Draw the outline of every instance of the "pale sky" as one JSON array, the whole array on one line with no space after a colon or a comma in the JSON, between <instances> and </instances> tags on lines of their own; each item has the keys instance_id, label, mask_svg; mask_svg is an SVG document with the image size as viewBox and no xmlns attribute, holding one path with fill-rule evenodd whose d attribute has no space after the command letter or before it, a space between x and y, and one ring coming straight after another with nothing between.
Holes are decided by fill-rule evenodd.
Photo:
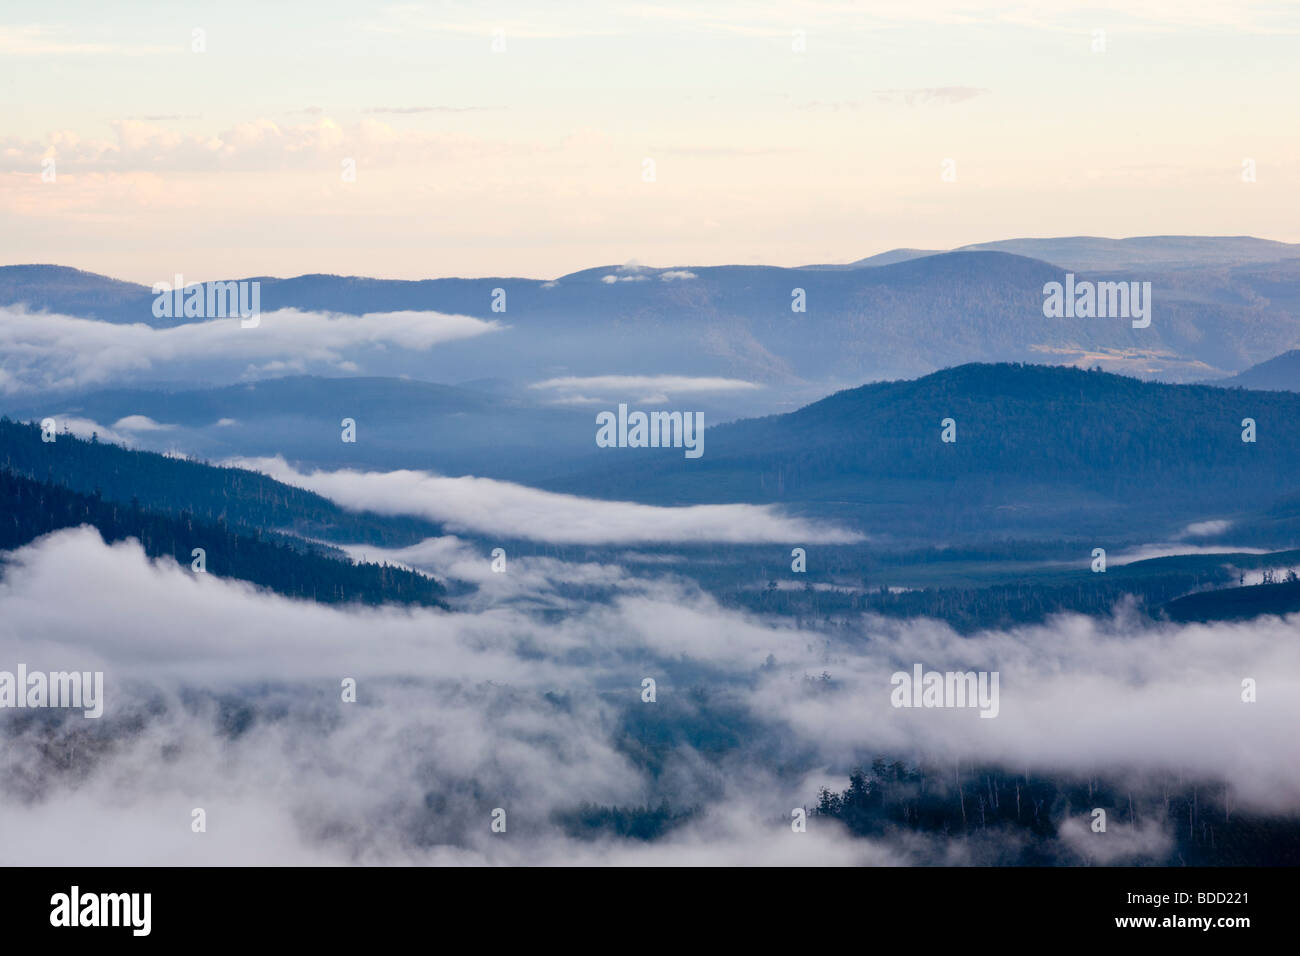
<instances>
[{"instance_id":1,"label":"pale sky","mask_svg":"<svg viewBox=\"0 0 1300 956\"><path fill-rule=\"evenodd\" d=\"M844 262L899 246L937 248L1018 236L1244 235L1300 242L1300 3L1125 0L1114 8L1062 1L875 0L871 2L421 3L63 3L5 0L0 21L0 263L59 263L142 282L325 272L399 278L505 275L551 278L577 269L632 260L655 266ZM1242 181L1245 160L1253 160L1256 182Z\"/></svg>"}]
</instances>

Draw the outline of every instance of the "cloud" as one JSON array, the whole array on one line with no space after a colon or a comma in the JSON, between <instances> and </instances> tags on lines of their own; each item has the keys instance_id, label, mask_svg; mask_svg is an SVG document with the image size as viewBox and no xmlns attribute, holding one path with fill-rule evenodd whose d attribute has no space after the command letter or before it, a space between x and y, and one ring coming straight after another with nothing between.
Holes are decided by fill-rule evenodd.
<instances>
[{"instance_id":1,"label":"cloud","mask_svg":"<svg viewBox=\"0 0 1300 956\"><path fill-rule=\"evenodd\" d=\"M427 539L406 548L387 549L366 545L348 545L343 548L353 560L378 561L428 573L440 580L472 584L474 591L461 597L460 606L475 609L511 607L533 610L554 609L579 610L583 602L567 596L578 589L589 598L594 591L611 597L615 592L640 591L656 585L651 581L629 575L620 565L586 561L566 561L539 555L505 555L505 571L495 571L493 555L484 548L451 535Z\"/></svg>"},{"instance_id":2,"label":"cloud","mask_svg":"<svg viewBox=\"0 0 1300 956\"><path fill-rule=\"evenodd\" d=\"M144 415L131 415L122 418L113 424L113 429L132 432L151 431L174 430L177 426L170 424L161 424Z\"/></svg>"},{"instance_id":3,"label":"cloud","mask_svg":"<svg viewBox=\"0 0 1300 956\"><path fill-rule=\"evenodd\" d=\"M104 670L106 713L96 722L62 712L0 712L0 811L7 824L0 860L7 864L266 863L894 864L980 862L979 849L964 838L857 840L821 820L797 837L789 831L790 808L809 804L821 784L841 788L847 769L878 754L1005 766L1013 772L1116 776L1138 795L1160 793L1161 774L1206 782L1205 807L1226 794L1235 808L1292 813L1300 809L1300 758L1293 730L1300 715L1300 617L1220 625L1155 626L1121 615L1103 621L1066 616L1042 625L964 637L936 622L857 618L828 631L726 609L685 580L626 577L619 568L530 559L510 564L543 589L567 577L614 588L609 601L582 600L537 615L483 600L470 610L338 607L291 600L144 555L133 541L108 547L88 528L52 534L10 555L0 587L0 668ZM997 669L1001 675L1000 716L986 721L971 711L894 709L889 674L916 661L934 669ZM585 802L638 806L661 801L696 813L689 822L653 843L575 838L554 817ZM1098 863L1163 862L1171 841L1153 819L1132 827L1113 811L1106 846L1097 845L1075 812L1055 836L1062 850ZM435 539L407 551L443 562L485 565L462 541ZM643 744L628 732L649 718L655 732L653 768L633 756ZM204 807L219 839L195 839L189 829L191 807ZM487 823L495 806L508 810L510 840L492 836ZM1239 701L1242 675L1259 678L1259 703ZM658 702L642 704L639 683L648 674L658 679ZM357 679L358 702L345 705L338 689L345 675ZM833 678L812 692L803 675L825 671Z\"/></svg>"},{"instance_id":4,"label":"cloud","mask_svg":"<svg viewBox=\"0 0 1300 956\"><path fill-rule=\"evenodd\" d=\"M1095 864L1106 866L1121 865L1164 856L1173 845L1170 836L1157 821L1145 821L1136 825L1108 821L1104 839L1099 839L1099 834L1093 831L1091 814L1069 816L1058 829L1058 837L1080 856Z\"/></svg>"},{"instance_id":5,"label":"cloud","mask_svg":"<svg viewBox=\"0 0 1300 956\"><path fill-rule=\"evenodd\" d=\"M1107 563L1112 566L1117 566L1150 559L1182 555L1243 553L1254 554L1268 554L1268 549L1249 547L1206 545L1194 545L1178 542L1164 544L1157 543L1141 545L1107 557Z\"/></svg>"},{"instance_id":6,"label":"cloud","mask_svg":"<svg viewBox=\"0 0 1300 956\"><path fill-rule=\"evenodd\" d=\"M186 370L221 362L241 369L247 366L268 370L305 370L312 366L348 371L356 349L386 345L421 352L445 343L501 330L500 324L466 316L427 312L400 312L345 316L288 309L262 314L258 327L242 328L238 318L193 322L166 328L154 328L141 324L122 325L55 314L39 314L20 309L0 308L0 393L9 394L122 382L165 368L170 377L181 377Z\"/></svg>"},{"instance_id":7,"label":"cloud","mask_svg":"<svg viewBox=\"0 0 1300 956\"><path fill-rule=\"evenodd\" d=\"M791 542L850 543L863 540L862 535L833 525L786 516L772 506L730 504L663 507L627 502L598 500L548 492L509 482L473 477L446 477L421 471L361 472L351 470L299 472L279 457L254 459L233 458L228 464L264 472L276 479L321 493L349 509L422 516L445 526L447 530L560 543L671 542L715 541L732 543Z\"/></svg>"},{"instance_id":8,"label":"cloud","mask_svg":"<svg viewBox=\"0 0 1300 956\"><path fill-rule=\"evenodd\" d=\"M853 651L832 651L826 664L839 689L809 698L775 677L754 692L771 713L784 713L806 733L819 733L823 748L835 748L834 736L842 730L841 751L845 756L861 745L859 727L871 726L876 747L994 761L1004 766L1053 767L1076 774L1103 767L1141 787L1152 773L1173 770L1232 782L1242 798L1272 809L1300 807L1300 751L1282 728L1300 713L1300 703L1291 697L1300 686L1300 618L1264 618L1246 625L1153 626L1121 614L1111 621L1064 615L1043 625L961 638L942 625L922 620L882 623L868 643ZM999 670L1002 703L997 719L982 719L970 710L894 709L886 699L888 673L919 662L934 670ZM1241 701L1241 681L1249 677L1269 685L1268 711Z\"/></svg>"},{"instance_id":9,"label":"cloud","mask_svg":"<svg viewBox=\"0 0 1300 956\"><path fill-rule=\"evenodd\" d=\"M127 430L119 431L101 424L93 420L73 415L52 414L57 432L65 432L83 440L88 440L94 437L98 440L119 444L131 448L135 443L133 433Z\"/></svg>"},{"instance_id":10,"label":"cloud","mask_svg":"<svg viewBox=\"0 0 1300 956\"><path fill-rule=\"evenodd\" d=\"M1227 531L1234 523L1229 520L1208 520L1189 524L1183 529L1180 537L1206 537L1221 534Z\"/></svg>"}]
</instances>

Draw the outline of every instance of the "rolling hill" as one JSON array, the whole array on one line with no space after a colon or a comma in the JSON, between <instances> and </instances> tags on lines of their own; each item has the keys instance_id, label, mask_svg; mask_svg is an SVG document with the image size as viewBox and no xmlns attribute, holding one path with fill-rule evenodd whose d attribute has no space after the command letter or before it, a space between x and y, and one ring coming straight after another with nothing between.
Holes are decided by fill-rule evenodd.
<instances>
[{"instance_id":1,"label":"rolling hill","mask_svg":"<svg viewBox=\"0 0 1300 956\"><path fill-rule=\"evenodd\" d=\"M1265 390L1300 391L1300 349L1295 349L1253 366L1231 377L1211 381L1204 383L1222 387Z\"/></svg>"},{"instance_id":2,"label":"rolling hill","mask_svg":"<svg viewBox=\"0 0 1300 956\"><path fill-rule=\"evenodd\" d=\"M259 473L120 447L113 444L58 434L54 442L43 443L39 426L0 419L0 470L119 505L175 517L179 515L249 533L280 534L296 538L397 547L411 544L441 532L437 525L418 519L399 518L346 510L320 495L279 482Z\"/></svg>"},{"instance_id":3,"label":"rolling hill","mask_svg":"<svg viewBox=\"0 0 1300 956\"><path fill-rule=\"evenodd\" d=\"M408 377L446 383L498 378L519 387L564 376L667 375L738 378L764 387L723 402L725 418L790 410L830 391L866 381L910 377L968 362L1025 361L1074 364L1175 381L1197 381L1233 373L1300 344L1300 261L1293 246L1248 238L1155 238L1122 240L1011 240L943 254L901 249L849 265L794 268L739 266L656 268L605 265L546 282L506 277L404 281L321 275L262 279L262 311L291 308L353 315L427 309L499 321L506 328L496 335L451 342L418 356L386 352L358 358L360 375ZM108 322L172 327L178 320L154 319L149 288L53 266L0 267L0 304L89 316ZM1066 269L1096 281L1150 281L1154 303L1151 327L1135 330L1123 319L1048 319L1043 316L1043 285L1061 280ZM247 363L200 376L214 385L238 381ZM496 288L507 294L506 312L491 311ZM803 289L806 312L791 311L795 289ZM134 384L156 384L143 374Z\"/></svg>"},{"instance_id":4,"label":"rolling hill","mask_svg":"<svg viewBox=\"0 0 1300 956\"><path fill-rule=\"evenodd\" d=\"M550 483L553 490L660 503L775 502L856 523L862 530L934 537L963 533L1113 534L1169 531L1180 523L1257 512L1300 486L1300 395L1165 384L1063 367L971 364L909 381L878 383L840 392L795 412L706 429L704 457L687 461L679 449L604 449L604 465ZM941 421L955 419L957 442L941 442ZM1255 419L1257 442L1242 442L1242 420Z\"/></svg>"},{"instance_id":5,"label":"rolling hill","mask_svg":"<svg viewBox=\"0 0 1300 956\"><path fill-rule=\"evenodd\" d=\"M1101 271L1141 268L1145 269L1172 270L1270 263L1300 257L1300 245L1250 237L1149 236L1120 239L1092 237L1036 238L1009 239L961 246L957 251L999 251L1048 261L1064 268Z\"/></svg>"},{"instance_id":6,"label":"rolling hill","mask_svg":"<svg viewBox=\"0 0 1300 956\"><path fill-rule=\"evenodd\" d=\"M194 560L201 555L204 573L245 581L290 597L329 603L396 603L446 607L443 587L431 577L399 567L363 562L355 564L341 556L277 536L264 536L256 529L234 531L222 521L202 521L187 512L171 514L146 510L135 500L128 506L103 499L101 495L80 494L60 485L37 481L0 468L0 507L7 519L0 526L0 551L23 547L42 535L63 529L86 526L95 528L107 544L134 538L151 558L171 557L182 567L194 568Z\"/></svg>"}]
</instances>

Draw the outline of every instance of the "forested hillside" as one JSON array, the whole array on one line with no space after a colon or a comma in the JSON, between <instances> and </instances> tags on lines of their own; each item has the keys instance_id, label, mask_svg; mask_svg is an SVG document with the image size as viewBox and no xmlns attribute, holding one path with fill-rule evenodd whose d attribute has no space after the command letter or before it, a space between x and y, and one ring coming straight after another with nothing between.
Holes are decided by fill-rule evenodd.
<instances>
[{"instance_id":1,"label":"forested hillside","mask_svg":"<svg viewBox=\"0 0 1300 956\"><path fill-rule=\"evenodd\" d=\"M1033 529L1035 533L1104 533L1184 520L1257 511L1295 490L1300 477L1300 394L1161 384L1076 368L1012 364L976 365L948 369L916 380L872 384L843 391L793 412L708 429L703 458L685 462L677 449L621 449L606 456L607 466L550 483L554 490L663 503L761 501L794 504L858 522L865 531L947 535L969 530ZM1243 420L1253 419L1255 442L1243 441ZM952 419L954 442L941 440L946 419Z\"/></svg>"},{"instance_id":2,"label":"forested hillside","mask_svg":"<svg viewBox=\"0 0 1300 956\"><path fill-rule=\"evenodd\" d=\"M322 496L281 483L259 473L127 449L94 440L86 441L62 432L54 442L42 442L39 426L0 419L0 468L125 505L138 499L151 511L176 515L186 511L202 521L222 521L241 529L279 530L342 542L389 546L406 546L438 533L437 526L417 519L396 518L347 511Z\"/></svg>"},{"instance_id":3,"label":"forested hillside","mask_svg":"<svg viewBox=\"0 0 1300 956\"><path fill-rule=\"evenodd\" d=\"M1182 622L1250 619L1265 614L1282 616L1300 612L1300 582L1296 578L1296 573L1293 569L1287 574L1279 576L1267 574L1263 583L1250 586L1221 589L1186 595L1170 602L1162 607L1161 611L1172 620Z\"/></svg>"},{"instance_id":4,"label":"forested hillside","mask_svg":"<svg viewBox=\"0 0 1300 956\"><path fill-rule=\"evenodd\" d=\"M40 536L62 528L91 524L108 543L135 537L150 557L172 557L184 567L193 567L194 549L202 549L206 573L247 581L288 596L330 603L395 603L443 606L441 585L429 577L400 568L371 563L353 564L345 559L295 547L285 541L264 539L256 530L238 534L223 521L209 522L196 519L192 514L169 515L141 509L138 501L126 506L96 496L80 494L46 482L39 482L0 468L0 550L16 549Z\"/></svg>"},{"instance_id":5,"label":"forested hillside","mask_svg":"<svg viewBox=\"0 0 1300 956\"><path fill-rule=\"evenodd\" d=\"M1239 812L1222 802L1223 788L1171 774L1163 783L1163 790L1136 789L1122 776L1069 780L1042 774L1017 774L1000 767L919 766L878 758L867 768L855 769L844 792L821 789L810 826L819 818L839 821L856 837L878 837L901 832L966 836L974 840L973 852L1003 865L1083 865L1089 857L1071 852L1058 837L1070 817L1098 842L1106 839L1106 833L1089 833L1094 808L1105 810L1110 828L1158 825L1169 837L1168 862L1186 866L1293 866L1300 862L1295 843L1300 836L1300 820Z\"/></svg>"}]
</instances>

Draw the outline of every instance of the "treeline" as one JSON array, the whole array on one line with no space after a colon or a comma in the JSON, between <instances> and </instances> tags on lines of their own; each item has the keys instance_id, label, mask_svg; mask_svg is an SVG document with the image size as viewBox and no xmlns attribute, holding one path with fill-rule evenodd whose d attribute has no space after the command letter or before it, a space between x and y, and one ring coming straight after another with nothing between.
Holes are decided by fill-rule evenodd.
<instances>
[{"instance_id":1,"label":"treeline","mask_svg":"<svg viewBox=\"0 0 1300 956\"><path fill-rule=\"evenodd\" d=\"M443 586L430 577L386 564L355 563L265 537L256 528L244 534L221 520L205 521L185 511L176 516L142 509L137 498L126 505L0 469L0 551L20 547L47 533L64 528L88 525L95 527L107 543L136 538L150 558L172 557L183 567L192 567L194 549L202 548L207 573L247 581L290 597L310 599L326 603L411 604L445 607Z\"/></svg>"},{"instance_id":2,"label":"treeline","mask_svg":"<svg viewBox=\"0 0 1300 956\"><path fill-rule=\"evenodd\" d=\"M1300 819L1293 817L1264 817L1234 809L1225 788L1170 776L1133 787L1114 779L1067 780L1028 774L1014 774L998 768L913 766L881 757L851 773L849 786L839 793L823 787L809 816L838 820L856 837L881 837L907 831L933 835L990 837L1002 863L1022 865L1076 865L1087 861L1059 839L1060 828L1067 818L1080 818L1086 838L1103 842L1120 827L1157 827L1171 842L1165 863L1176 865L1300 865ZM1107 832L1093 832L1094 809L1104 809Z\"/></svg>"},{"instance_id":3,"label":"treeline","mask_svg":"<svg viewBox=\"0 0 1300 956\"><path fill-rule=\"evenodd\" d=\"M1085 570L1075 585L1046 585L1027 582L978 588L938 588L899 592L884 589L862 592L815 590L809 585L799 590L768 588L760 592L751 591L728 595L728 602L757 611L813 621L869 613L898 618L929 617L944 621L960 632L1041 622L1053 614L1071 612L1092 615L1109 614L1119 601L1132 597L1140 609L1154 609L1196 588L1228 582L1227 572L1179 573L1153 578L1109 579L1104 575L1092 575Z\"/></svg>"},{"instance_id":4,"label":"treeline","mask_svg":"<svg viewBox=\"0 0 1300 956\"><path fill-rule=\"evenodd\" d=\"M696 816L696 808L674 809L665 801L658 806L629 807L609 806L585 803L574 809L556 812L551 819L571 837L594 840L603 837L613 837L647 842L657 839Z\"/></svg>"},{"instance_id":5,"label":"treeline","mask_svg":"<svg viewBox=\"0 0 1300 956\"><path fill-rule=\"evenodd\" d=\"M903 618L923 616L943 620L960 632L1041 622L1052 615L1066 612L1093 615L1107 615L1124 600L1153 618L1179 621L1244 619L1265 614L1287 614L1300 611L1300 581L1268 579L1273 572L1265 570L1266 583L1251 587L1237 587L1242 569L1300 565L1300 551L1255 554L1178 555L1121 565L1103 574L1093 574L1085 567L1066 573L1054 572L982 587L940 587L891 592L887 587L855 590L816 589L811 579L798 589L780 588L774 578L762 592L751 589L722 592L725 603L759 612L787 616L811 622L843 620L865 612Z\"/></svg>"},{"instance_id":6,"label":"treeline","mask_svg":"<svg viewBox=\"0 0 1300 956\"><path fill-rule=\"evenodd\" d=\"M1264 582L1257 585L1208 591L1187 595L1172 601L1161 608L1161 612L1172 620L1183 622L1202 622L1228 620L1243 620L1266 614L1281 616L1300 612L1300 583L1293 569L1281 580L1271 580L1268 571Z\"/></svg>"}]
</instances>

